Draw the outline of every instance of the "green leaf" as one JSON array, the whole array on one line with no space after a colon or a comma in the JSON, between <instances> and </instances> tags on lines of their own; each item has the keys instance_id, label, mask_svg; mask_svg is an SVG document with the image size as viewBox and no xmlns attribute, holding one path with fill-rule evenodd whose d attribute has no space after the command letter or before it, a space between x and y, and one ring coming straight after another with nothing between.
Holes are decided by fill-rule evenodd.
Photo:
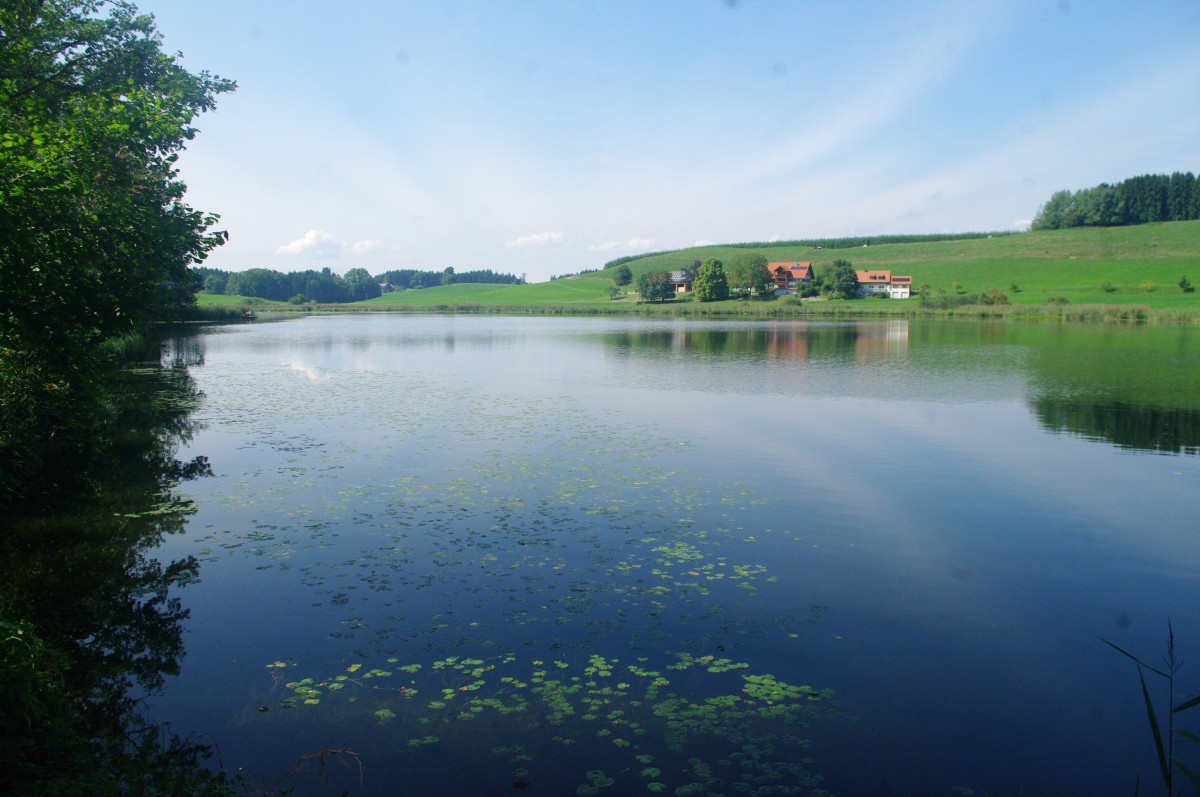
<instances>
[{"instance_id":1,"label":"green leaf","mask_svg":"<svg viewBox=\"0 0 1200 797\"><path fill-rule=\"evenodd\" d=\"M1150 695L1139 665L1139 678L1155 744L1156 752L1164 782L1169 788L1171 783L1171 774L1168 764L1161 731Z\"/></svg>"},{"instance_id":2,"label":"green leaf","mask_svg":"<svg viewBox=\"0 0 1200 797\"><path fill-rule=\"evenodd\" d=\"M1200 704L1200 695L1197 695L1182 703L1171 710L1174 713L1180 712L1194 707Z\"/></svg>"},{"instance_id":3,"label":"green leaf","mask_svg":"<svg viewBox=\"0 0 1200 797\"><path fill-rule=\"evenodd\" d=\"M1195 744L1200 744L1200 735L1197 734L1189 730L1183 729L1176 729L1175 732L1177 736Z\"/></svg>"},{"instance_id":4,"label":"green leaf","mask_svg":"<svg viewBox=\"0 0 1200 797\"><path fill-rule=\"evenodd\" d=\"M1175 759L1174 763L1176 767L1192 784L1196 788L1200 791L1200 777L1189 767L1181 760Z\"/></svg>"},{"instance_id":5,"label":"green leaf","mask_svg":"<svg viewBox=\"0 0 1200 797\"><path fill-rule=\"evenodd\" d=\"M1148 669L1157 674L1163 677L1170 677L1165 673L1149 665L1142 661L1137 657L1113 643L1103 638L1102 641L1123 655L1131 659L1141 667Z\"/></svg>"}]
</instances>

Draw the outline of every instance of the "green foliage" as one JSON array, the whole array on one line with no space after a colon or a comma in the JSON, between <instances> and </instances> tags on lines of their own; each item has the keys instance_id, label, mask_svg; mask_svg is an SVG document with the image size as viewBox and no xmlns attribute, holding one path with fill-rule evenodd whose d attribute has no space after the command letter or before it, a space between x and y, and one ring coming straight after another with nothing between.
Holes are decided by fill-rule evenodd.
<instances>
[{"instance_id":1,"label":"green foliage","mask_svg":"<svg viewBox=\"0 0 1200 797\"><path fill-rule=\"evenodd\" d=\"M614 281L617 286L626 286L631 284L633 280L632 272L628 265L622 264L617 267L614 276Z\"/></svg>"},{"instance_id":2,"label":"green foliage","mask_svg":"<svg viewBox=\"0 0 1200 797\"><path fill-rule=\"evenodd\" d=\"M674 297L674 289L667 271L644 274L640 277L637 284L638 291L644 301L650 302L659 301L665 301Z\"/></svg>"},{"instance_id":3,"label":"green foliage","mask_svg":"<svg viewBox=\"0 0 1200 797\"><path fill-rule=\"evenodd\" d=\"M130 332L146 321L184 316L198 287L190 266L226 240L223 232L210 231L217 217L194 210L183 201L185 186L177 179L176 158L194 134L193 117L214 107L216 97L235 85L204 72L192 75L163 51L151 17L138 15L130 3L60 0L19 0L0 5L0 384L0 482L18 485L37 481L39 469L57 456L72 425L87 422L94 410L85 404L102 359L95 351L103 340Z\"/></svg>"},{"instance_id":4,"label":"green foliage","mask_svg":"<svg viewBox=\"0 0 1200 797\"><path fill-rule=\"evenodd\" d=\"M1186 275L1185 275L1180 278L1177 284L1184 293L1190 293L1194 291L1194 288L1188 279Z\"/></svg>"},{"instance_id":5,"label":"green foliage","mask_svg":"<svg viewBox=\"0 0 1200 797\"><path fill-rule=\"evenodd\" d=\"M1055 192L1039 210L1032 224L1033 230L1055 230L1081 226L1117 226L1172 221L1200 220L1200 183L1192 173L1177 172L1171 175L1143 175L1125 180L1115 185L1103 184L1073 192L1066 190Z\"/></svg>"},{"instance_id":6,"label":"green foliage","mask_svg":"<svg viewBox=\"0 0 1200 797\"><path fill-rule=\"evenodd\" d=\"M151 17L141 16L127 3L111 3L108 18L97 17L101 2L6 2L0 11L0 180L0 265L5 283L0 299L0 322L4 336L44 348L121 333L190 301L195 285L188 267L225 240L225 233L208 231L217 218L194 210L183 203L184 186L177 178L175 159L195 133L191 119L215 106L215 98L235 85L202 72L193 76L162 51Z\"/></svg>"},{"instance_id":7,"label":"green foliage","mask_svg":"<svg viewBox=\"0 0 1200 797\"><path fill-rule=\"evenodd\" d=\"M733 257L728 274L728 281L731 292L743 295L757 294L761 297L772 293L774 283L768 268L768 259L759 252L741 252Z\"/></svg>"},{"instance_id":8,"label":"green foliage","mask_svg":"<svg viewBox=\"0 0 1200 797\"><path fill-rule=\"evenodd\" d=\"M824 279L824 284L826 291L836 298L852 299L858 297L859 283L855 268L850 261L840 258L833 261L829 273Z\"/></svg>"},{"instance_id":9,"label":"green foliage","mask_svg":"<svg viewBox=\"0 0 1200 797\"><path fill-rule=\"evenodd\" d=\"M722 262L714 258L709 258L700 265L694 282L693 289L696 300L703 302L723 300L729 298L729 287Z\"/></svg>"},{"instance_id":10,"label":"green foliage","mask_svg":"<svg viewBox=\"0 0 1200 797\"><path fill-rule=\"evenodd\" d=\"M347 271L344 277L344 281L351 296L351 301L364 301L381 295L381 289L377 280L371 276L367 270L362 268L354 268Z\"/></svg>"}]
</instances>

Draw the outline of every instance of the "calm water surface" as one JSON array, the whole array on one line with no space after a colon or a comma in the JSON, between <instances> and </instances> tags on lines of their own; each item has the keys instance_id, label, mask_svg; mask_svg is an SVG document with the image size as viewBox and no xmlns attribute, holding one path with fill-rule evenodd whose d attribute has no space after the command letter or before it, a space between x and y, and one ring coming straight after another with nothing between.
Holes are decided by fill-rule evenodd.
<instances>
[{"instance_id":1,"label":"calm water surface","mask_svg":"<svg viewBox=\"0 0 1200 797\"><path fill-rule=\"evenodd\" d=\"M200 558L200 581L180 593L190 612L182 672L150 705L175 731L213 734L226 764L273 785L306 754L351 749L360 760L328 753L330 784L298 774L286 782L300 793L423 794L776 794L825 789L834 794L1125 794L1156 775L1135 669L1100 640L1105 638L1158 662L1171 618L1185 658L1200 651L1200 491L1200 336L1195 329L918 322L813 323L351 315L215 329L192 341L204 358L191 374L206 397L184 457L207 456L216 476L184 485L199 509L160 554ZM1200 666L1185 668L1180 691L1200 691Z\"/></svg>"}]
</instances>

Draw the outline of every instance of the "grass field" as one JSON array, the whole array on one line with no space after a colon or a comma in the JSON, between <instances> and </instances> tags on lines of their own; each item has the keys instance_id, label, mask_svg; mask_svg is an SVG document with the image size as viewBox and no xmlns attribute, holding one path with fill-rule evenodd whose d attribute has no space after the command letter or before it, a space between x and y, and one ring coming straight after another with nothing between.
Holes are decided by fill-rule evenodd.
<instances>
[{"instance_id":1,"label":"grass field","mask_svg":"<svg viewBox=\"0 0 1200 797\"><path fill-rule=\"evenodd\" d=\"M851 261L857 268L888 269L899 274L912 274L914 286L931 294L974 293L994 288L1006 294L1011 305L1006 315L1064 298L1068 306L1134 306L1171 317L1200 318L1200 292L1184 293L1177 284L1182 276L1200 286L1200 220L1113 228L1083 228L964 240L877 245L852 248L814 248L766 245L753 249L724 246L697 247L641 258L628 263L635 279L645 273L683 268L694 261L715 257L728 263L739 253L756 250L772 261L811 261L819 275L840 257ZM463 284L392 293L342 309L397 310L475 308L482 310L562 308L564 312L654 312L755 315L837 313L908 314L916 311L919 300L861 300L842 302L809 302L800 307L782 301L722 302L703 305L687 301L658 305L639 305L632 285L623 299L611 300L605 295L616 268L530 285ZM263 309L296 309L285 304L234 297L199 294L200 305L246 305L250 300Z\"/></svg>"}]
</instances>

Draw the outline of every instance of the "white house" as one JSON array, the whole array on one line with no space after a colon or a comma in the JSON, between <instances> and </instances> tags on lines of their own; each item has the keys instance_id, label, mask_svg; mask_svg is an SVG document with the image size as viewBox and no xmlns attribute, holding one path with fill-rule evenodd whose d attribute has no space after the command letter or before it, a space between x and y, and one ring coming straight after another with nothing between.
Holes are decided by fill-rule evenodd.
<instances>
[{"instance_id":1,"label":"white house","mask_svg":"<svg viewBox=\"0 0 1200 797\"><path fill-rule=\"evenodd\" d=\"M889 270L855 270L859 284L859 295L863 297L879 294L885 294L892 298L903 299L911 297L912 276L892 275Z\"/></svg>"}]
</instances>

